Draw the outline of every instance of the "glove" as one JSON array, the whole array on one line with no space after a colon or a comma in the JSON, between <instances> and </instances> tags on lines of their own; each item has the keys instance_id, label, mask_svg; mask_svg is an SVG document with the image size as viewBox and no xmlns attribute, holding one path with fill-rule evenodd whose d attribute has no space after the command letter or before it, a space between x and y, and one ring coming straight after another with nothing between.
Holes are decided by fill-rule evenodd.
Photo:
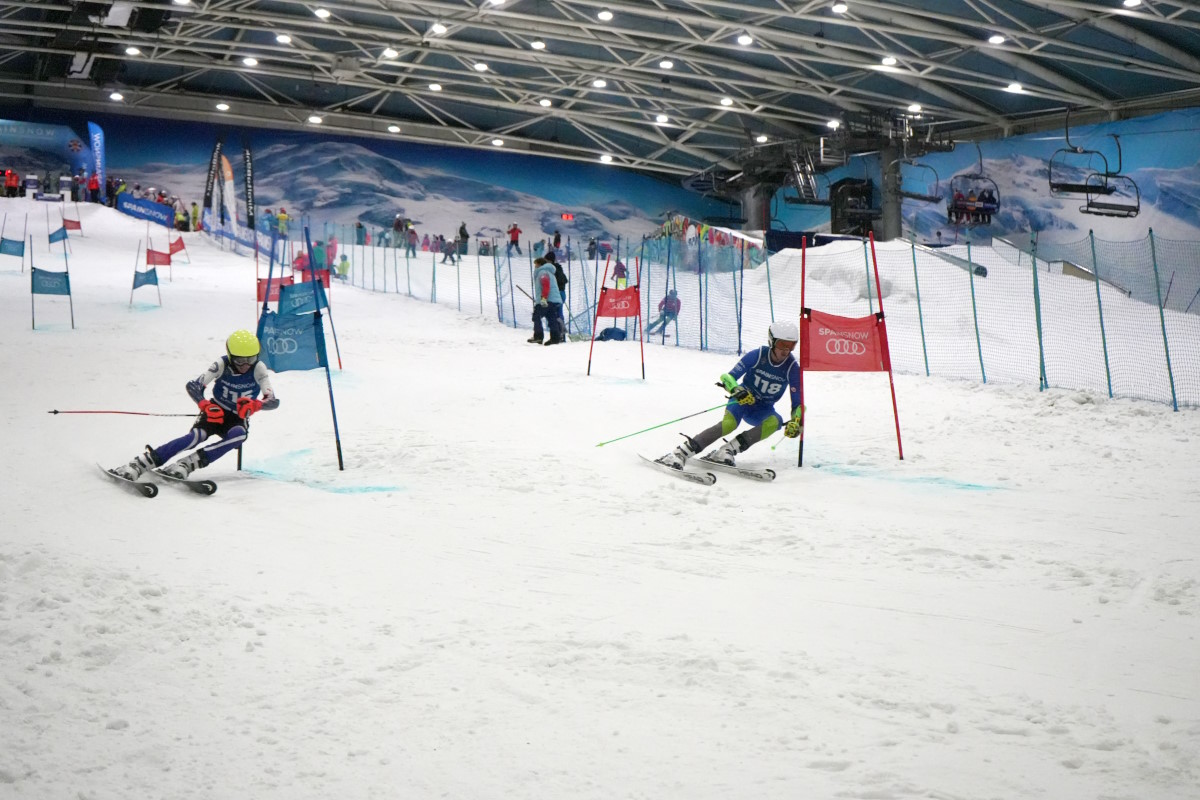
<instances>
[{"instance_id":1,"label":"glove","mask_svg":"<svg viewBox=\"0 0 1200 800\"><path fill-rule=\"evenodd\" d=\"M542 307L547 307L548 305L548 299L544 297L538 301L538 304Z\"/></svg>"},{"instance_id":2,"label":"glove","mask_svg":"<svg viewBox=\"0 0 1200 800\"><path fill-rule=\"evenodd\" d=\"M240 397L237 402L237 413L240 418L245 419L263 409L263 401L247 397Z\"/></svg>"},{"instance_id":3,"label":"glove","mask_svg":"<svg viewBox=\"0 0 1200 800\"><path fill-rule=\"evenodd\" d=\"M730 398L735 401L740 405L746 406L753 405L756 401L755 396L747 389L743 386L739 386L732 391Z\"/></svg>"},{"instance_id":4,"label":"glove","mask_svg":"<svg viewBox=\"0 0 1200 800\"><path fill-rule=\"evenodd\" d=\"M280 401L276 398L271 398L266 400L262 401L262 410L273 410L278 408Z\"/></svg>"},{"instance_id":5,"label":"glove","mask_svg":"<svg viewBox=\"0 0 1200 800\"><path fill-rule=\"evenodd\" d=\"M209 423L218 424L224 422L224 411L221 406L210 400L201 400L198 404L201 411Z\"/></svg>"},{"instance_id":6,"label":"glove","mask_svg":"<svg viewBox=\"0 0 1200 800\"><path fill-rule=\"evenodd\" d=\"M190 381L186 385L186 389L189 396L193 402L199 403L203 401L205 388L203 383L199 379Z\"/></svg>"},{"instance_id":7,"label":"glove","mask_svg":"<svg viewBox=\"0 0 1200 800\"><path fill-rule=\"evenodd\" d=\"M804 406L800 406L794 413L793 417L786 425L784 429L785 438L800 438L803 433L803 426Z\"/></svg>"}]
</instances>

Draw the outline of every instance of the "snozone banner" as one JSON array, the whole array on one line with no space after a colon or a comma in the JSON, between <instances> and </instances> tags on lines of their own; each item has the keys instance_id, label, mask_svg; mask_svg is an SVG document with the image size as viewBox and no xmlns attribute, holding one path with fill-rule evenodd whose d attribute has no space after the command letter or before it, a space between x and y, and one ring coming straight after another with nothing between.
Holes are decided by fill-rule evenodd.
<instances>
[{"instance_id":1,"label":"snozone banner","mask_svg":"<svg viewBox=\"0 0 1200 800\"><path fill-rule=\"evenodd\" d=\"M310 314L296 316L282 315L268 311L261 314L256 335L263 346L261 357L271 371L278 372L327 367L327 356L320 317Z\"/></svg>"},{"instance_id":2,"label":"snozone banner","mask_svg":"<svg viewBox=\"0 0 1200 800\"><path fill-rule=\"evenodd\" d=\"M256 209L254 195L254 189L252 155L249 146L245 145L243 149L245 191L246 195L247 227L253 231L255 228L255 219Z\"/></svg>"},{"instance_id":3,"label":"snozone banner","mask_svg":"<svg viewBox=\"0 0 1200 800\"><path fill-rule=\"evenodd\" d=\"M207 209L212 207L213 191L217 173L220 167L222 140L218 139L214 147L210 160L205 187L203 207Z\"/></svg>"}]
</instances>

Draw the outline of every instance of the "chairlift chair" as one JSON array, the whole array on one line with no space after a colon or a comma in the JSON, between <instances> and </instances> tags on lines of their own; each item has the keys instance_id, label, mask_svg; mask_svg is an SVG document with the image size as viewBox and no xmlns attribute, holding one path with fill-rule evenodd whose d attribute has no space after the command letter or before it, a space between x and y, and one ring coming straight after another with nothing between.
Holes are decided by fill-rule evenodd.
<instances>
[{"instance_id":1,"label":"chairlift chair","mask_svg":"<svg viewBox=\"0 0 1200 800\"><path fill-rule=\"evenodd\" d=\"M982 155L979 145L975 143L979 159L978 172L955 175L950 181L950 197L947 201L947 213L948 223L963 227L973 227L977 225L990 223L990 218L1000 209L1000 192L997 184L983 172ZM978 199L986 192L990 192L990 198L985 200ZM968 200L974 194L976 201Z\"/></svg>"},{"instance_id":2,"label":"chairlift chair","mask_svg":"<svg viewBox=\"0 0 1200 800\"><path fill-rule=\"evenodd\" d=\"M1116 171L1111 170L1108 160L1103 152L1073 144L1070 140L1069 131L1070 107L1066 113L1064 128L1066 147L1060 148L1053 153L1048 165L1048 180L1050 195L1056 197L1082 194L1086 196L1112 194L1115 188L1110 186L1104 178L1119 174L1121 169L1121 155L1119 141L1117 138L1118 163ZM1081 183L1072 173L1078 171L1087 172ZM1103 168L1099 171L1093 168L1093 159L1098 159ZM1072 167L1071 161L1077 164L1086 156L1085 166Z\"/></svg>"},{"instance_id":3,"label":"chairlift chair","mask_svg":"<svg viewBox=\"0 0 1200 800\"><path fill-rule=\"evenodd\" d=\"M940 181L937 171L930 165L910 160L899 159L901 166L905 165L923 170L926 177L931 173L933 178L933 193L926 193L907 191L902 188L899 193L901 197L929 203L939 203L944 199L940 193ZM927 180L924 185L928 188L929 184Z\"/></svg>"},{"instance_id":4,"label":"chairlift chair","mask_svg":"<svg viewBox=\"0 0 1200 800\"><path fill-rule=\"evenodd\" d=\"M1140 192L1138 186L1129 176L1117 174L1100 176L1090 175L1087 182L1088 190L1085 196L1085 204L1079 208L1080 212L1100 216L1123 218L1131 218L1137 216L1140 210Z\"/></svg>"}]
</instances>

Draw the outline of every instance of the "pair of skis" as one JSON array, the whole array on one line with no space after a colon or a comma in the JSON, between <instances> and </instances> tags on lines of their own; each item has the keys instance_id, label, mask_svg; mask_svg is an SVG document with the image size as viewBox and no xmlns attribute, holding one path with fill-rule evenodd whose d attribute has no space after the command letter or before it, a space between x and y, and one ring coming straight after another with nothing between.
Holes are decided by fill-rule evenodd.
<instances>
[{"instance_id":1,"label":"pair of skis","mask_svg":"<svg viewBox=\"0 0 1200 800\"><path fill-rule=\"evenodd\" d=\"M702 457L688 460L683 468L677 468L638 454L640 458L649 466L687 481L703 485L713 485L716 481L716 475L706 470L711 470L763 482L773 481L776 476L774 470L767 468L750 468L728 465L708 460Z\"/></svg>"},{"instance_id":2,"label":"pair of skis","mask_svg":"<svg viewBox=\"0 0 1200 800\"><path fill-rule=\"evenodd\" d=\"M146 473L166 482L205 496L214 494L217 490L217 484L210 480L194 480L178 478L155 469ZM158 495L158 485L148 480L130 480L98 464L98 468L109 478L119 485L137 493L146 498L152 498Z\"/></svg>"}]
</instances>

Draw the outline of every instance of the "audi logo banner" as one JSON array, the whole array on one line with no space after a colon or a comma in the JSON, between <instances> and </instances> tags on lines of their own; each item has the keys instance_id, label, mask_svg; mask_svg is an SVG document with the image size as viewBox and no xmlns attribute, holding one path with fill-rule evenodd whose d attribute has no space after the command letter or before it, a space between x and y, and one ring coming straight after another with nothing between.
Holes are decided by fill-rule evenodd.
<instances>
[{"instance_id":1,"label":"audi logo banner","mask_svg":"<svg viewBox=\"0 0 1200 800\"><path fill-rule=\"evenodd\" d=\"M850 318L812 311L811 316L803 321L802 344L802 366L804 370L819 371L865 372L888 371L889 362L884 321L874 316Z\"/></svg>"}]
</instances>

